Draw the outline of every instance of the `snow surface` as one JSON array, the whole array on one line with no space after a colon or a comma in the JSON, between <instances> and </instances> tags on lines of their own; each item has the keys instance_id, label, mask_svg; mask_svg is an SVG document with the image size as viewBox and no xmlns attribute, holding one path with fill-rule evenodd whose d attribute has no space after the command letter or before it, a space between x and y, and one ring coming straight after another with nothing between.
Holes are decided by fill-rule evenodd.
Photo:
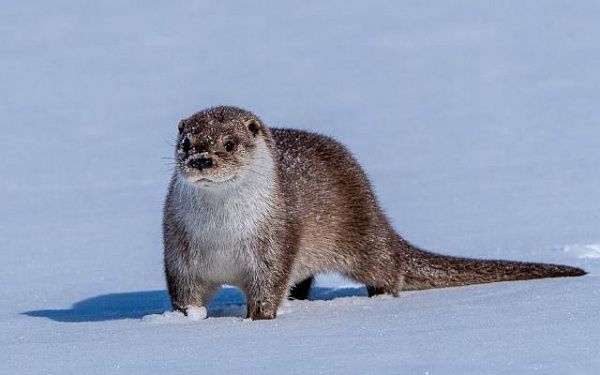
<instances>
[{"instance_id":1,"label":"snow surface","mask_svg":"<svg viewBox=\"0 0 600 375\"><path fill-rule=\"evenodd\" d=\"M408 373L413 374L600 374L600 63L600 3L592 1L450 1L208 2L60 1L3 2L0 17L0 103L2 133L0 143L0 374ZM161 266L161 205L171 169L169 158L178 120L206 106L232 104L252 109L271 125L314 130L337 137L353 150L373 181L383 206L400 232L412 242L432 250L462 256L560 262L585 268L590 274L581 278L529 281L407 293L398 298L366 298L365 289L334 276L322 277L310 300L286 303L276 321L244 321L244 299L235 288L224 288L208 309L208 319L196 321L169 312Z\"/></svg>"}]
</instances>

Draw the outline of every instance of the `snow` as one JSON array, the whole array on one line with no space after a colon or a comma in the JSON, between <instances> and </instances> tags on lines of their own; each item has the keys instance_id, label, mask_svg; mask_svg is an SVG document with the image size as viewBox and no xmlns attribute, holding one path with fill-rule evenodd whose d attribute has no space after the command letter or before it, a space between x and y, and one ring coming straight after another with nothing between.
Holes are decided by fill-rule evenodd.
<instances>
[{"instance_id":1,"label":"snow","mask_svg":"<svg viewBox=\"0 0 600 375\"><path fill-rule=\"evenodd\" d=\"M61 0L5 3L0 16L0 31L6 36L0 46L0 108L3 127L0 148L0 374L327 373L508 374L597 374L600 370L600 230L600 47L598 43L600 4L592 1L419 1L243 2L80 2ZM234 288L223 288L208 309L208 318L196 320L169 312L162 271L160 222L162 202L172 167L169 163L179 120L204 107L228 103L253 110L271 125L313 130L339 138L354 152L370 176L384 208L402 235L419 246L453 255L566 263L588 270L586 277L495 284L405 293L399 298L367 298L365 289L333 275L321 277L310 301L292 301L283 306L276 321L246 321L243 296ZM200 319L205 312L196 310L191 315Z\"/></svg>"},{"instance_id":2,"label":"snow","mask_svg":"<svg viewBox=\"0 0 600 375\"><path fill-rule=\"evenodd\" d=\"M588 245L569 245L565 246L564 251L569 254L571 254L577 257L582 259L589 258L600 258L600 244L590 244Z\"/></svg>"},{"instance_id":3,"label":"snow","mask_svg":"<svg viewBox=\"0 0 600 375\"><path fill-rule=\"evenodd\" d=\"M193 321L199 321L207 318L208 314L206 307L188 306L185 314L181 312L177 311L171 311L167 310L161 314L151 314L147 315L142 318L143 321L155 324L182 323Z\"/></svg>"}]
</instances>

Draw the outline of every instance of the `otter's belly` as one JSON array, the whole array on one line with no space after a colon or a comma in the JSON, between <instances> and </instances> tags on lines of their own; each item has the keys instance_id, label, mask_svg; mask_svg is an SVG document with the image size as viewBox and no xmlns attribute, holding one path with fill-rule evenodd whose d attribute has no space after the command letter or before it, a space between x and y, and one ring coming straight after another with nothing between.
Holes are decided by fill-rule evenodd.
<instances>
[{"instance_id":1,"label":"otter's belly","mask_svg":"<svg viewBox=\"0 0 600 375\"><path fill-rule=\"evenodd\" d=\"M242 284L251 267L252 259L251 250L248 245L237 241L208 241L204 239L197 239L192 247L193 259L193 267L199 278L211 282L219 284L225 284L238 285Z\"/></svg>"},{"instance_id":2,"label":"otter's belly","mask_svg":"<svg viewBox=\"0 0 600 375\"><path fill-rule=\"evenodd\" d=\"M188 218L187 225L192 253L192 267L199 278L213 283L224 284L241 285L253 268L256 242L256 222L248 220L240 220L240 216L232 217L224 215L216 215L211 217L199 216Z\"/></svg>"}]
</instances>

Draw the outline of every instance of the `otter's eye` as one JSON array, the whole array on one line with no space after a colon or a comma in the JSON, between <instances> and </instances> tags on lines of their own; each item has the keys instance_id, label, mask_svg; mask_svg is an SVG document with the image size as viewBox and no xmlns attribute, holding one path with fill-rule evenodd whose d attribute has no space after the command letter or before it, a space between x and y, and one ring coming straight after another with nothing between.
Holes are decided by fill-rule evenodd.
<instances>
[{"instance_id":1,"label":"otter's eye","mask_svg":"<svg viewBox=\"0 0 600 375\"><path fill-rule=\"evenodd\" d=\"M234 150L235 144L231 141L229 141L224 144L224 147L227 152L230 152Z\"/></svg>"},{"instance_id":2,"label":"otter's eye","mask_svg":"<svg viewBox=\"0 0 600 375\"><path fill-rule=\"evenodd\" d=\"M183 152L187 152L186 153L190 150L190 145L191 147L190 141L188 137L187 137L182 141L181 145Z\"/></svg>"}]
</instances>

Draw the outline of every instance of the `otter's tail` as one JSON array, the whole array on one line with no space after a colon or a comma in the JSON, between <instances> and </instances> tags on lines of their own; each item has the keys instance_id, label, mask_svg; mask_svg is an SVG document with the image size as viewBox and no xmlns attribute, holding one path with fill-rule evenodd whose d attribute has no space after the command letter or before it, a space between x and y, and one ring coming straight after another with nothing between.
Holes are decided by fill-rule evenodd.
<instances>
[{"instance_id":1,"label":"otter's tail","mask_svg":"<svg viewBox=\"0 0 600 375\"><path fill-rule=\"evenodd\" d=\"M504 281L523 280L545 278L581 276L587 274L583 269L562 265L496 260L483 260L446 256L424 251L410 246L409 250L405 252L406 256L404 262L406 269L403 290L414 290L460 286Z\"/></svg>"}]
</instances>

